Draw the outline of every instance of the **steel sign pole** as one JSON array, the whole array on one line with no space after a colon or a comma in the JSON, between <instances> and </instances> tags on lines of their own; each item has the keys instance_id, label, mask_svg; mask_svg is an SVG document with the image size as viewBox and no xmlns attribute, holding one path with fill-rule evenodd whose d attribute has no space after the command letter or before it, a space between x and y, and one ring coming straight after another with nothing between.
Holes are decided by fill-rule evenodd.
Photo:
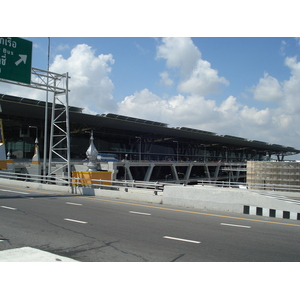
<instances>
[{"instance_id":1,"label":"steel sign pole","mask_svg":"<svg viewBox=\"0 0 300 300\"><path fill-rule=\"evenodd\" d=\"M43 172L44 178L46 178L47 170L47 148L48 130L48 96L49 92L47 88L46 93L46 97L45 114L44 135L44 145L43 164ZM50 38L48 38L48 57L47 68L47 72L49 72L49 68L50 52ZM49 86L49 78L47 75L47 87Z\"/></svg>"},{"instance_id":2,"label":"steel sign pole","mask_svg":"<svg viewBox=\"0 0 300 300\"><path fill-rule=\"evenodd\" d=\"M70 186L71 184L71 172L70 153L70 136L69 119L69 102L68 95L69 89L68 91L69 86L68 85L69 78L69 74L67 71L66 76L66 133L67 151L67 165L68 179Z\"/></svg>"}]
</instances>

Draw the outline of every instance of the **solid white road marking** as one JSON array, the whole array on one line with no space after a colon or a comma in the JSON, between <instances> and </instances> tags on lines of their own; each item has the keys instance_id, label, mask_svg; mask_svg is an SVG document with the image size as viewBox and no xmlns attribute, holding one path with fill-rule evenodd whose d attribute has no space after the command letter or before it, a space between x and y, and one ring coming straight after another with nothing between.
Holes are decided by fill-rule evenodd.
<instances>
[{"instance_id":1,"label":"solid white road marking","mask_svg":"<svg viewBox=\"0 0 300 300\"><path fill-rule=\"evenodd\" d=\"M17 210L17 208L15 208L4 206L0 206L3 208L13 210Z\"/></svg>"},{"instance_id":2,"label":"solid white road marking","mask_svg":"<svg viewBox=\"0 0 300 300\"><path fill-rule=\"evenodd\" d=\"M82 223L83 224L87 224L87 222L78 220L71 219L65 218L64 220L72 222Z\"/></svg>"},{"instance_id":3,"label":"solid white road marking","mask_svg":"<svg viewBox=\"0 0 300 300\"><path fill-rule=\"evenodd\" d=\"M190 240L179 238L167 236L163 236L163 238L168 239L176 240L186 242L194 243L198 244L202 242L198 241Z\"/></svg>"},{"instance_id":4,"label":"solid white road marking","mask_svg":"<svg viewBox=\"0 0 300 300\"><path fill-rule=\"evenodd\" d=\"M66 204L73 205L82 206L82 204L78 203L66 202Z\"/></svg>"},{"instance_id":5,"label":"solid white road marking","mask_svg":"<svg viewBox=\"0 0 300 300\"><path fill-rule=\"evenodd\" d=\"M233 224L221 223L221 225L226 226L240 227L245 228L251 228L251 226L239 225Z\"/></svg>"},{"instance_id":6,"label":"solid white road marking","mask_svg":"<svg viewBox=\"0 0 300 300\"><path fill-rule=\"evenodd\" d=\"M129 213L135 214L146 215L152 215L150 213L146 213L133 211L129 211Z\"/></svg>"},{"instance_id":7,"label":"solid white road marking","mask_svg":"<svg viewBox=\"0 0 300 300\"><path fill-rule=\"evenodd\" d=\"M31 193L25 192L14 191L10 190L0 189L0 191L8 192L22 194L29 194Z\"/></svg>"}]
</instances>

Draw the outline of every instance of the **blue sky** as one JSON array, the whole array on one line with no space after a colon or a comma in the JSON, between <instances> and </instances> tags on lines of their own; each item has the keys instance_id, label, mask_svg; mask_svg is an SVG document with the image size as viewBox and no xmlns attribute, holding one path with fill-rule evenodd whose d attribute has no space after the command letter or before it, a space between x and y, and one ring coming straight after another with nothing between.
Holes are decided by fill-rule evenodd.
<instances>
[{"instance_id":1,"label":"blue sky","mask_svg":"<svg viewBox=\"0 0 300 300\"><path fill-rule=\"evenodd\" d=\"M34 30L19 30L8 35L23 37L33 42L33 67L47 69L47 60L48 36L50 36L50 70L60 73L69 72L71 92L69 96L70 105L82 107L86 113L99 114L110 112L167 123L171 127L185 126L209 131L290 146L300 149L300 64L299 59L300 41L297 37L297 15L291 1L287 0L284 6L272 3L272 14L268 5L253 1L246 11L236 1L209 3L198 9L192 9L191 2L187 1L185 7L179 6L174 1L171 14L169 5L162 6L161 2L153 1L151 6L143 7L143 11L126 11L125 8L136 1L119 2L118 11L112 10L114 4L105 4L101 10L90 11L85 17L81 12L82 7L77 7L77 14L70 14L71 21L64 22L67 31L58 20L63 20L64 5L57 11L54 5L48 8L49 14L57 17L46 29L42 26L44 18L44 14L36 14L24 22L24 27ZM37 99L45 99L43 92L30 89L21 89L17 86L0 84L1 92ZM288 18L279 17L285 10L289 12ZM235 11L225 11L233 3ZM218 3L218 10L214 10L215 3Z\"/></svg>"},{"instance_id":2,"label":"blue sky","mask_svg":"<svg viewBox=\"0 0 300 300\"><path fill-rule=\"evenodd\" d=\"M191 38L194 44L202 54L202 59L210 62L212 68L218 71L219 76L224 76L229 82L228 86L222 86L220 93L216 93L212 99L222 101L225 95L234 95L246 103L245 96L249 95L249 90L252 86L256 85L265 72L281 81L287 79L290 75L290 69L284 65L284 57L298 55L300 48L298 39L284 37L260 38L215 38ZM110 77L114 84L113 96L115 101L122 101L125 97L143 89L147 88L152 92L161 97L165 94L173 95L177 94L176 85L170 86L161 85L159 74L166 69L164 60L156 58L156 52L161 39L145 37L141 38L110 38L104 37L100 38L78 37L50 37L51 48L50 57L50 65L56 56L61 54L66 60L70 55L71 50L80 44L85 44L91 47L96 57L101 54L112 54L114 61L111 67ZM40 38L24 37L34 42L33 55L33 66L38 68L47 69L47 59L48 37ZM257 103L258 107L266 107L265 103Z\"/></svg>"},{"instance_id":3,"label":"blue sky","mask_svg":"<svg viewBox=\"0 0 300 300\"><path fill-rule=\"evenodd\" d=\"M215 132L219 134L227 134L300 148L298 122L300 110L299 102L300 72L300 64L298 58L300 48L299 39L291 37L245 38L236 37L226 38L222 37L170 38L135 37L124 38L110 37L50 37L50 70L60 73L69 72L71 77L69 101L70 105L82 107L86 113L99 114L110 112L167 123L172 127L186 126ZM33 42L33 52L32 67L47 69L48 37L24 37ZM1 84L3 92L43 100L45 95L40 91L21 89L17 86Z\"/></svg>"}]
</instances>

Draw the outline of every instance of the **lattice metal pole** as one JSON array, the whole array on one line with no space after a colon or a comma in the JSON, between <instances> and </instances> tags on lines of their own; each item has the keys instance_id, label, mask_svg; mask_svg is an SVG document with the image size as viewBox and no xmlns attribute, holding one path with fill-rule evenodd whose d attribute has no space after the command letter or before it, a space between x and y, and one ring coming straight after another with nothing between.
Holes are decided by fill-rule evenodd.
<instances>
[{"instance_id":1,"label":"lattice metal pole","mask_svg":"<svg viewBox=\"0 0 300 300\"><path fill-rule=\"evenodd\" d=\"M60 74L35 68L31 68L32 79L30 84L12 81L0 78L0 82L3 82L30 88L43 90L54 93L51 121L51 134L50 139L49 152L48 175L50 176L61 169L66 168L68 175L68 183L71 184L70 179L70 146L69 119L68 90L68 82L69 78L68 73L64 74ZM63 162L60 167L56 168L56 171L51 169L52 158L53 154L58 156ZM57 98L58 95L65 95L65 103L62 102ZM60 87L59 84L63 82L65 79L65 87ZM60 108L55 105L57 101L61 102ZM59 144L64 144L65 146L59 149ZM60 134L56 135L54 130L59 131ZM45 108L47 113L48 103L46 103ZM54 138L59 141L54 143ZM45 133L45 139L48 137ZM60 110L59 114L55 113ZM45 124L45 128L47 128L47 124ZM45 156L43 160L47 160ZM44 166L44 173L46 169Z\"/></svg>"},{"instance_id":2,"label":"lattice metal pole","mask_svg":"<svg viewBox=\"0 0 300 300\"><path fill-rule=\"evenodd\" d=\"M55 174L58 180L58 176L57 172L62 172L63 174L66 169L68 182L71 185L70 176L71 167L70 162L70 144L69 121L69 116L68 93L68 81L69 77L67 72L64 76L66 85L65 93L65 102L62 102L57 96L59 93L54 92L53 104L52 105L51 128L50 136L49 155L48 174L50 177ZM56 169L52 169L53 157L55 155L61 160L56 162ZM55 86L60 82L62 78L58 78L60 79L55 79ZM60 102L60 106L57 105L59 101Z\"/></svg>"}]
</instances>

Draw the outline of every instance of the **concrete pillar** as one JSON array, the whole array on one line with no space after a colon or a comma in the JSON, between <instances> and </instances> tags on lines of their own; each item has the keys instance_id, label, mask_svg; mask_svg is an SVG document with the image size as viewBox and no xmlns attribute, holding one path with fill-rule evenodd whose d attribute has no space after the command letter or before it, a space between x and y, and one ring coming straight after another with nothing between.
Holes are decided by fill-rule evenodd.
<instances>
[{"instance_id":1,"label":"concrete pillar","mask_svg":"<svg viewBox=\"0 0 300 300\"><path fill-rule=\"evenodd\" d=\"M188 181L189 180L192 168L192 164L189 164L188 168L187 169L186 173L184 177L184 180Z\"/></svg>"},{"instance_id":2,"label":"concrete pillar","mask_svg":"<svg viewBox=\"0 0 300 300\"><path fill-rule=\"evenodd\" d=\"M151 176L154 166L154 164L152 163L148 166L144 179L144 181L150 181Z\"/></svg>"},{"instance_id":3,"label":"concrete pillar","mask_svg":"<svg viewBox=\"0 0 300 300\"><path fill-rule=\"evenodd\" d=\"M210 172L208 166L206 162L205 166L206 174L208 179L210 180L211 178Z\"/></svg>"},{"instance_id":4,"label":"concrete pillar","mask_svg":"<svg viewBox=\"0 0 300 300\"><path fill-rule=\"evenodd\" d=\"M117 164L114 162L107 162L108 167L107 170L107 171L112 173L112 180L115 181L117 177L118 170L117 169ZM124 167L126 167L125 165Z\"/></svg>"},{"instance_id":5,"label":"concrete pillar","mask_svg":"<svg viewBox=\"0 0 300 300\"><path fill-rule=\"evenodd\" d=\"M172 164L171 166L171 170L173 177L178 184L179 180L176 167L175 164Z\"/></svg>"}]
</instances>

